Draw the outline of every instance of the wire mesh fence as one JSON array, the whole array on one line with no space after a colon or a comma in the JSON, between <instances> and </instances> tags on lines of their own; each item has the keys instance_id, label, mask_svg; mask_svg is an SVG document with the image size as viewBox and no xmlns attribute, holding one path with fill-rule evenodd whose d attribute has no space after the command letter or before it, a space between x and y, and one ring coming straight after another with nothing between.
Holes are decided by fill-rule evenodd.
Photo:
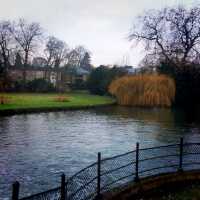
<instances>
[{"instance_id":1,"label":"wire mesh fence","mask_svg":"<svg viewBox=\"0 0 200 200\"><path fill-rule=\"evenodd\" d=\"M51 200L49 199L53 200L56 200L61 199L61 188L59 187L54 189L53 189L43 192L27 197L21 198L21 200Z\"/></svg>"},{"instance_id":2,"label":"wire mesh fence","mask_svg":"<svg viewBox=\"0 0 200 200\"><path fill-rule=\"evenodd\" d=\"M179 167L180 145L178 144L174 144L176 145L171 145L158 147L146 149L143 149L139 151L139 176L140 178L150 176L167 172L176 172Z\"/></svg>"},{"instance_id":3,"label":"wire mesh fence","mask_svg":"<svg viewBox=\"0 0 200 200\"><path fill-rule=\"evenodd\" d=\"M68 199L73 199L71 200L80 199L90 199L94 197L96 193L97 179L97 163L95 163L91 165L82 170L70 178L69 179L67 185L67 193Z\"/></svg>"},{"instance_id":4,"label":"wire mesh fence","mask_svg":"<svg viewBox=\"0 0 200 200\"><path fill-rule=\"evenodd\" d=\"M155 175L185 170L185 171L190 170L200 169L200 143L183 143L183 139L181 139L179 144L175 144L163 146L141 149L140 150L138 142L136 146L136 150L132 151L116 156L104 159L101 159L101 155L99 152L97 162L83 169L65 181L64 175L62 175L62 179L60 187L27 197L21 198L20 200L76 200L97 199L101 197L104 192L110 191L114 188L122 186L131 182L138 181L139 179ZM19 200L19 183L17 181L13 186L12 200Z\"/></svg>"},{"instance_id":5,"label":"wire mesh fence","mask_svg":"<svg viewBox=\"0 0 200 200\"><path fill-rule=\"evenodd\" d=\"M135 172L135 157L136 151L132 151L121 155L106 159L102 160L101 163L101 191L103 192L108 191L112 188L129 181L133 179Z\"/></svg>"}]
</instances>

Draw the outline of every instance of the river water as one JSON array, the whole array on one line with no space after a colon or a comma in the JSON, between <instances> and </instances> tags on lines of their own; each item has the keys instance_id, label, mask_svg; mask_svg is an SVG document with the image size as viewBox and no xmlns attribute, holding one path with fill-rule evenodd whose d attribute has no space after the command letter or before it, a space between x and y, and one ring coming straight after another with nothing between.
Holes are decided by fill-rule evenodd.
<instances>
[{"instance_id":1,"label":"river water","mask_svg":"<svg viewBox=\"0 0 200 200\"><path fill-rule=\"evenodd\" d=\"M21 184L20 193L21 197L46 190L56 186L60 183L60 175L63 171L67 176L70 176L82 168L96 161L98 152L102 152L103 157L111 156L133 150L136 142L140 142L140 147L148 147L179 142L180 137L183 137L185 141L200 141L200 122L188 120L187 114L180 110L160 109L148 109L113 106L111 107L78 111L56 112L35 114L17 115L6 117L0 117L0 199L9 199L11 195L11 186L12 182L18 180Z\"/></svg>"}]
</instances>

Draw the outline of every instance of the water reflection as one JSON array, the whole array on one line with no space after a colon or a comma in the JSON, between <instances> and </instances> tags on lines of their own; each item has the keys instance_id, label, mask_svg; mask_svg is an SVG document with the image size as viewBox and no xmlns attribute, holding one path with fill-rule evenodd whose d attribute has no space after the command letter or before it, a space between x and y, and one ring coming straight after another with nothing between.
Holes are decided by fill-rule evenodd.
<instances>
[{"instance_id":1,"label":"water reflection","mask_svg":"<svg viewBox=\"0 0 200 200\"><path fill-rule=\"evenodd\" d=\"M13 181L18 180L22 183L21 194L23 195L46 190L59 184L59 176L63 171L69 176L81 168L95 161L97 152L101 151L104 157L113 155L129 151L135 148L135 143L139 141L143 147L178 142L180 137L184 137L185 141L198 141L200 138L199 132L200 128L198 122L187 122L186 115L182 110L158 109L146 109L115 106L113 107L84 111L76 111L49 113L22 115L0 118L0 190L0 195L7 199L10 194L10 186Z\"/></svg>"},{"instance_id":2,"label":"water reflection","mask_svg":"<svg viewBox=\"0 0 200 200\"><path fill-rule=\"evenodd\" d=\"M124 121L129 122L134 126L134 134L137 133L138 135L138 140L145 144L146 142L150 144L154 144L153 141L161 143L168 143L176 141L181 137L183 137L190 132L193 134L198 134L199 130L198 123L189 123L186 119L187 114L182 110L169 109L165 108L158 109L158 108L151 109L143 108L123 107L117 106L119 107L110 107L108 112L107 108L96 110L97 115L103 115L107 112L108 119L112 119L115 121L120 121L124 123ZM195 132L194 130L195 127Z\"/></svg>"}]
</instances>

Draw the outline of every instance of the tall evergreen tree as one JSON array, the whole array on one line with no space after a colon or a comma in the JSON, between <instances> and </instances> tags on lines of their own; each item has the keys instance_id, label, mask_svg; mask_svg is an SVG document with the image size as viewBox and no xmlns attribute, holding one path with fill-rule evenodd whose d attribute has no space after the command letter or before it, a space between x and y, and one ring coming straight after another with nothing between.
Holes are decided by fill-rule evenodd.
<instances>
[{"instance_id":1,"label":"tall evergreen tree","mask_svg":"<svg viewBox=\"0 0 200 200\"><path fill-rule=\"evenodd\" d=\"M17 67L21 67L22 65L22 59L20 54L18 53L16 54L15 63L16 68Z\"/></svg>"},{"instance_id":2,"label":"tall evergreen tree","mask_svg":"<svg viewBox=\"0 0 200 200\"><path fill-rule=\"evenodd\" d=\"M81 63L80 66L84 69L88 71L91 71L92 70L91 59L90 54L87 52L86 52L82 60L81 59Z\"/></svg>"}]
</instances>

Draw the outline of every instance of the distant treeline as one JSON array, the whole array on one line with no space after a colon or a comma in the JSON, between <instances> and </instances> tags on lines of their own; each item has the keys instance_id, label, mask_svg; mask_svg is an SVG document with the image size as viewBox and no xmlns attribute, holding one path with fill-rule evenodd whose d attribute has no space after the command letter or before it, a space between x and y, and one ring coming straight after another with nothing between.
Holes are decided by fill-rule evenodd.
<instances>
[{"instance_id":1,"label":"distant treeline","mask_svg":"<svg viewBox=\"0 0 200 200\"><path fill-rule=\"evenodd\" d=\"M26 81L26 77L25 68L30 66L35 67L47 67L51 68L70 67L81 67L86 70L90 71L93 67L91 64L91 52L82 45L77 46L74 48L70 48L65 41L63 41L53 36L45 36L47 35L44 30L39 23L32 22L30 23L23 19L20 19L17 21L4 20L0 21L0 80L1 88L6 84L2 82L8 82L9 77L7 77L7 70L10 66L14 66L19 67L23 70L24 68L23 78L24 84Z\"/></svg>"}]
</instances>

